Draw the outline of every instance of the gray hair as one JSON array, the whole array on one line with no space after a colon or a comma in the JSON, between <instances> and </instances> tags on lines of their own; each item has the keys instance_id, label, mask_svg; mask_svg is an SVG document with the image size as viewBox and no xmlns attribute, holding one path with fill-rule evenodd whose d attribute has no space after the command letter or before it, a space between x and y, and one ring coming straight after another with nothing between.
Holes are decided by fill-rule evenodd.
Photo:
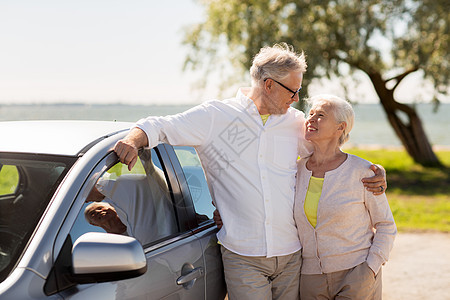
<instances>
[{"instance_id":1,"label":"gray hair","mask_svg":"<svg viewBox=\"0 0 450 300\"><path fill-rule=\"evenodd\" d=\"M256 85L267 78L271 78L277 80L282 80L287 77L288 77L290 72L295 71L305 73L307 68L305 56L303 52L299 54L294 51L293 47L285 43L276 44L272 47L267 46L262 48L254 58L250 69L250 73L252 81L252 85Z\"/></svg>"},{"instance_id":2,"label":"gray hair","mask_svg":"<svg viewBox=\"0 0 450 300\"><path fill-rule=\"evenodd\" d=\"M311 108L320 102L324 102L330 104L332 108L335 119L337 123L346 122L346 127L340 137L338 142L340 146L344 144L349 138L349 134L354 124L354 119L355 117L353 109L349 102L337 96L328 94L320 94L312 97L307 100Z\"/></svg>"}]
</instances>

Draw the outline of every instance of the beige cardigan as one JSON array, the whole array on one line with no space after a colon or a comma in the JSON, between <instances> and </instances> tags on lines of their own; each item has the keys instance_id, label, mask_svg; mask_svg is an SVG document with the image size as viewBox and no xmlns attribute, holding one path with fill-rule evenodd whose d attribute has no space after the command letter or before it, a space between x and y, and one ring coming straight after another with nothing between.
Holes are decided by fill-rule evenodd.
<instances>
[{"instance_id":1,"label":"beige cardigan","mask_svg":"<svg viewBox=\"0 0 450 300\"><path fill-rule=\"evenodd\" d=\"M311 225L304 214L304 201L312 172L306 168L307 158L299 161L297 179L294 213L300 239L303 248L302 252L303 262L301 274L316 274L329 273L349 269L366 261L375 274L388 259L397 230L387 199L385 195L376 196L364 189L361 179L375 174L369 169L371 163L359 157L348 154L346 160L336 169L326 172L322 192L318 205L316 229Z\"/></svg>"}]
</instances>

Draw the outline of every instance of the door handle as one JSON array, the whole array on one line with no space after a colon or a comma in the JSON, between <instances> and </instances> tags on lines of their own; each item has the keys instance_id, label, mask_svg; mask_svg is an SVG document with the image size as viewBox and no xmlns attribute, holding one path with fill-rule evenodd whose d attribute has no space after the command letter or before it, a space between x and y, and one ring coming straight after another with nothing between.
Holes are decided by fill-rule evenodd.
<instances>
[{"instance_id":1,"label":"door handle","mask_svg":"<svg viewBox=\"0 0 450 300\"><path fill-rule=\"evenodd\" d=\"M187 289L191 288L195 282L196 279L201 277L205 274L204 273L203 267L199 267L193 269L187 270L183 265L184 273L182 269L182 273L183 275L179 277L176 281L177 285L182 285Z\"/></svg>"}]
</instances>

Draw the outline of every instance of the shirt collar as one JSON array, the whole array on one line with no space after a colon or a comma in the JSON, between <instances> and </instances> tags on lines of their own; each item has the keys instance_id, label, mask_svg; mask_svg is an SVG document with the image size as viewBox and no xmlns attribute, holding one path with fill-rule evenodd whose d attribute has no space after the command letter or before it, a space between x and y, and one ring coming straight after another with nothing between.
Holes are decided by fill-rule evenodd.
<instances>
[{"instance_id":1,"label":"shirt collar","mask_svg":"<svg viewBox=\"0 0 450 300\"><path fill-rule=\"evenodd\" d=\"M256 105L253 100L246 96L250 92L251 88L249 87L242 87L240 88L239 88L236 95L236 99L241 105L245 107L248 112L252 114L260 115ZM271 117L274 118L278 119L285 118L290 114L292 114L296 115L299 111L291 106L286 114L279 115L275 115L271 114Z\"/></svg>"},{"instance_id":2,"label":"shirt collar","mask_svg":"<svg viewBox=\"0 0 450 300\"><path fill-rule=\"evenodd\" d=\"M244 88L239 88L236 95L236 99L241 105L245 107L248 112L259 115L259 112L253 100L248 97L247 96L251 89L250 87L242 87Z\"/></svg>"}]
</instances>

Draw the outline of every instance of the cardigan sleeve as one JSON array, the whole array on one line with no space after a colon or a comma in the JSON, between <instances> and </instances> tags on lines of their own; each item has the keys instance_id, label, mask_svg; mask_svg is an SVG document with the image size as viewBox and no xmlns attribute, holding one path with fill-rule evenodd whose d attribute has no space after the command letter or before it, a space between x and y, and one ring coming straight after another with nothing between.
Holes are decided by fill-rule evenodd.
<instances>
[{"instance_id":1,"label":"cardigan sleeve","mask_svg":"<svg viewBox=\"0 0 450 300\"><path fill-rule=\"evenodd\" d=\"M374 236L367 259L367 262L370 268L377 274L382 264L383 264L388 260L390 251L391 251L397 230L392 213L391 211L385 194L376 196L364 189L365 197L365 205L368 210L373 228L376 230Z\"/></svg>"}]
</instances>

